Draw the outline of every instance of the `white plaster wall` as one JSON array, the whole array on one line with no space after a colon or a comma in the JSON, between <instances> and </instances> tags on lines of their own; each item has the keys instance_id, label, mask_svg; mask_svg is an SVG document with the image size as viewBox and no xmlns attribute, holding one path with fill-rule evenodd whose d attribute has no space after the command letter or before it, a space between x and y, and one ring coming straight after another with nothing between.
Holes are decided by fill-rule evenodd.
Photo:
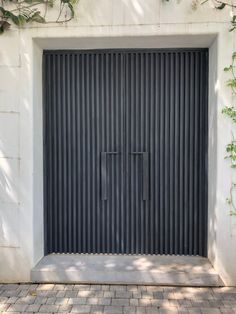
<instances>
[{"instance_id":1,"label":"white plaster wall","mask_svg":"<svg viewBox=\"0 0 236 314\"><path fill-rule=\"evenodd\" d=\"M42 87L41 76L42 48L85 48L130 47L210 47L210 81L209 104L209 257L227 285L236 285L236 233L234 225L225 201L228 194L231 178L231 172L225 159L225 143L231 139L231 127L228 120L221 114L222 107L232 102L230 90L225 86L226 76L222 69L230 62L231 53L236 46L236 36L228 31L231 10L217 11L212 9L192 11L190 1L182 1L178 4L174 3L164 3L158 0L80 0L76 19L64 26L52 25L36 25L20 31L14 28L0 37L0 281L7 282L29 281L31 269L43 255L43 217L42 150Z\"/></svg>"}]
</instances>

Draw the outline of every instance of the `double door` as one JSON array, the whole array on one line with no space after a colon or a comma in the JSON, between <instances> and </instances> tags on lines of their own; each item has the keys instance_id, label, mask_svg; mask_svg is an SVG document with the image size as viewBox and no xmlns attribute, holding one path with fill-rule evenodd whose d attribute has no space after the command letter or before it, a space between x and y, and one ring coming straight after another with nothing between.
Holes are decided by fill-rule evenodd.
<instances>
[{"instance_id":1,"label":"double door","mask_svg":"<svg viewBox=\"0 0 236 314\"><path fill-rule=\"evenodd\" d=\"M46 253L100 253L123 254L155 254L206 255L207 201L207 70L208 51L201 49L196 50L94 51L45 51L44 56L44 153L45 247Z\"/></svg>"}]
</instances>

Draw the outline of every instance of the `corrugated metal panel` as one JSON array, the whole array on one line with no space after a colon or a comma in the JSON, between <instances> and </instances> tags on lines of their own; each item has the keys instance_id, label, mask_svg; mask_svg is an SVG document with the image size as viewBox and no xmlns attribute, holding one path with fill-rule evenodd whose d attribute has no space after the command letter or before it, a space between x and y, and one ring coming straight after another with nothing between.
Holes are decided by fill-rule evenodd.
<instances>
[{"instance_id":1,"label":"corrugated metal panel","mask_svg":"<svg viewBox=\"0 0 236 314\"><path fill-rule=\"evenodd\" d=\"M83 253L154 254L206 255L207 240L207 97L208 51L203 49L194 50L103 51L49 51L44 53L44 132L45 146L44 151L45 163L45 242L46 252Z\"/></svg>"}]
</instances>

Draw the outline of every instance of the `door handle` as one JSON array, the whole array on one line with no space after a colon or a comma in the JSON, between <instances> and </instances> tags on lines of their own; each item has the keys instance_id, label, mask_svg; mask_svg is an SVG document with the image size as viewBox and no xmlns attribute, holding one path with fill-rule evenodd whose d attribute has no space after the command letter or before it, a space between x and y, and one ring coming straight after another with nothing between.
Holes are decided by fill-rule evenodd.
<instances>
[{"instance_id":1,"label":"door handle","mask_svg":"<svg viewBox=\"0 0 236 314\"><path fill-rule=\"evenodd\" d=\"M132 155L138 155L142 156L142 194L143 200L148 200L149 198L149 153L147 152L131 152Z\"/></svg>"},{"instance_id":2,"label":"door handle","mask_svg":"<svg viewBox=\"0 0 236 314\"><path fill-rule=\"evenodd\" d=\"M103 200L107 200L108 198L108 194L107 177L107 156L110 155L116 155L120 153L118 152L101 152L101 199Z\"/></svg>"}]
</instances>

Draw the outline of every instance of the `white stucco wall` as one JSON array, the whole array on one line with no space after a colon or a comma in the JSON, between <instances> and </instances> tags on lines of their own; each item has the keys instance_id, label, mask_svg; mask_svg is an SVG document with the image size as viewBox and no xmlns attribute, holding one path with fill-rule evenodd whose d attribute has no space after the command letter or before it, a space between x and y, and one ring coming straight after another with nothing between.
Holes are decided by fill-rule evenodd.
<instances>
[{"instance_id":1,"label":"white stucco wall","mask_svg":"<svg viewBox=\"0 0 236 314\"><path fill-rule=\"evenodd\" d=\"M66 48L143 47L210 47L209 114L209 252L208 256L226 284L236 286L236 220L229 216L229 209L225 201L230 187L232 172L224 159L225 145L231 138L231 124L221 113L222 107L231 103L231 91L224 85L228 75L222 71L230 62L232 52L236 47L236 34L228 32L231 10L218 11L211 8L201 8L197 11L191 11L191 0L164 4L161 0L80 0L76 19L64 26L54 25L37 25L20 31L14 28L0 37L0 281L5 282L29 281L31 269L43 255L43 206L42 161L42 100L41 75L42 49Z\"/></svg>"}]
</instances>

